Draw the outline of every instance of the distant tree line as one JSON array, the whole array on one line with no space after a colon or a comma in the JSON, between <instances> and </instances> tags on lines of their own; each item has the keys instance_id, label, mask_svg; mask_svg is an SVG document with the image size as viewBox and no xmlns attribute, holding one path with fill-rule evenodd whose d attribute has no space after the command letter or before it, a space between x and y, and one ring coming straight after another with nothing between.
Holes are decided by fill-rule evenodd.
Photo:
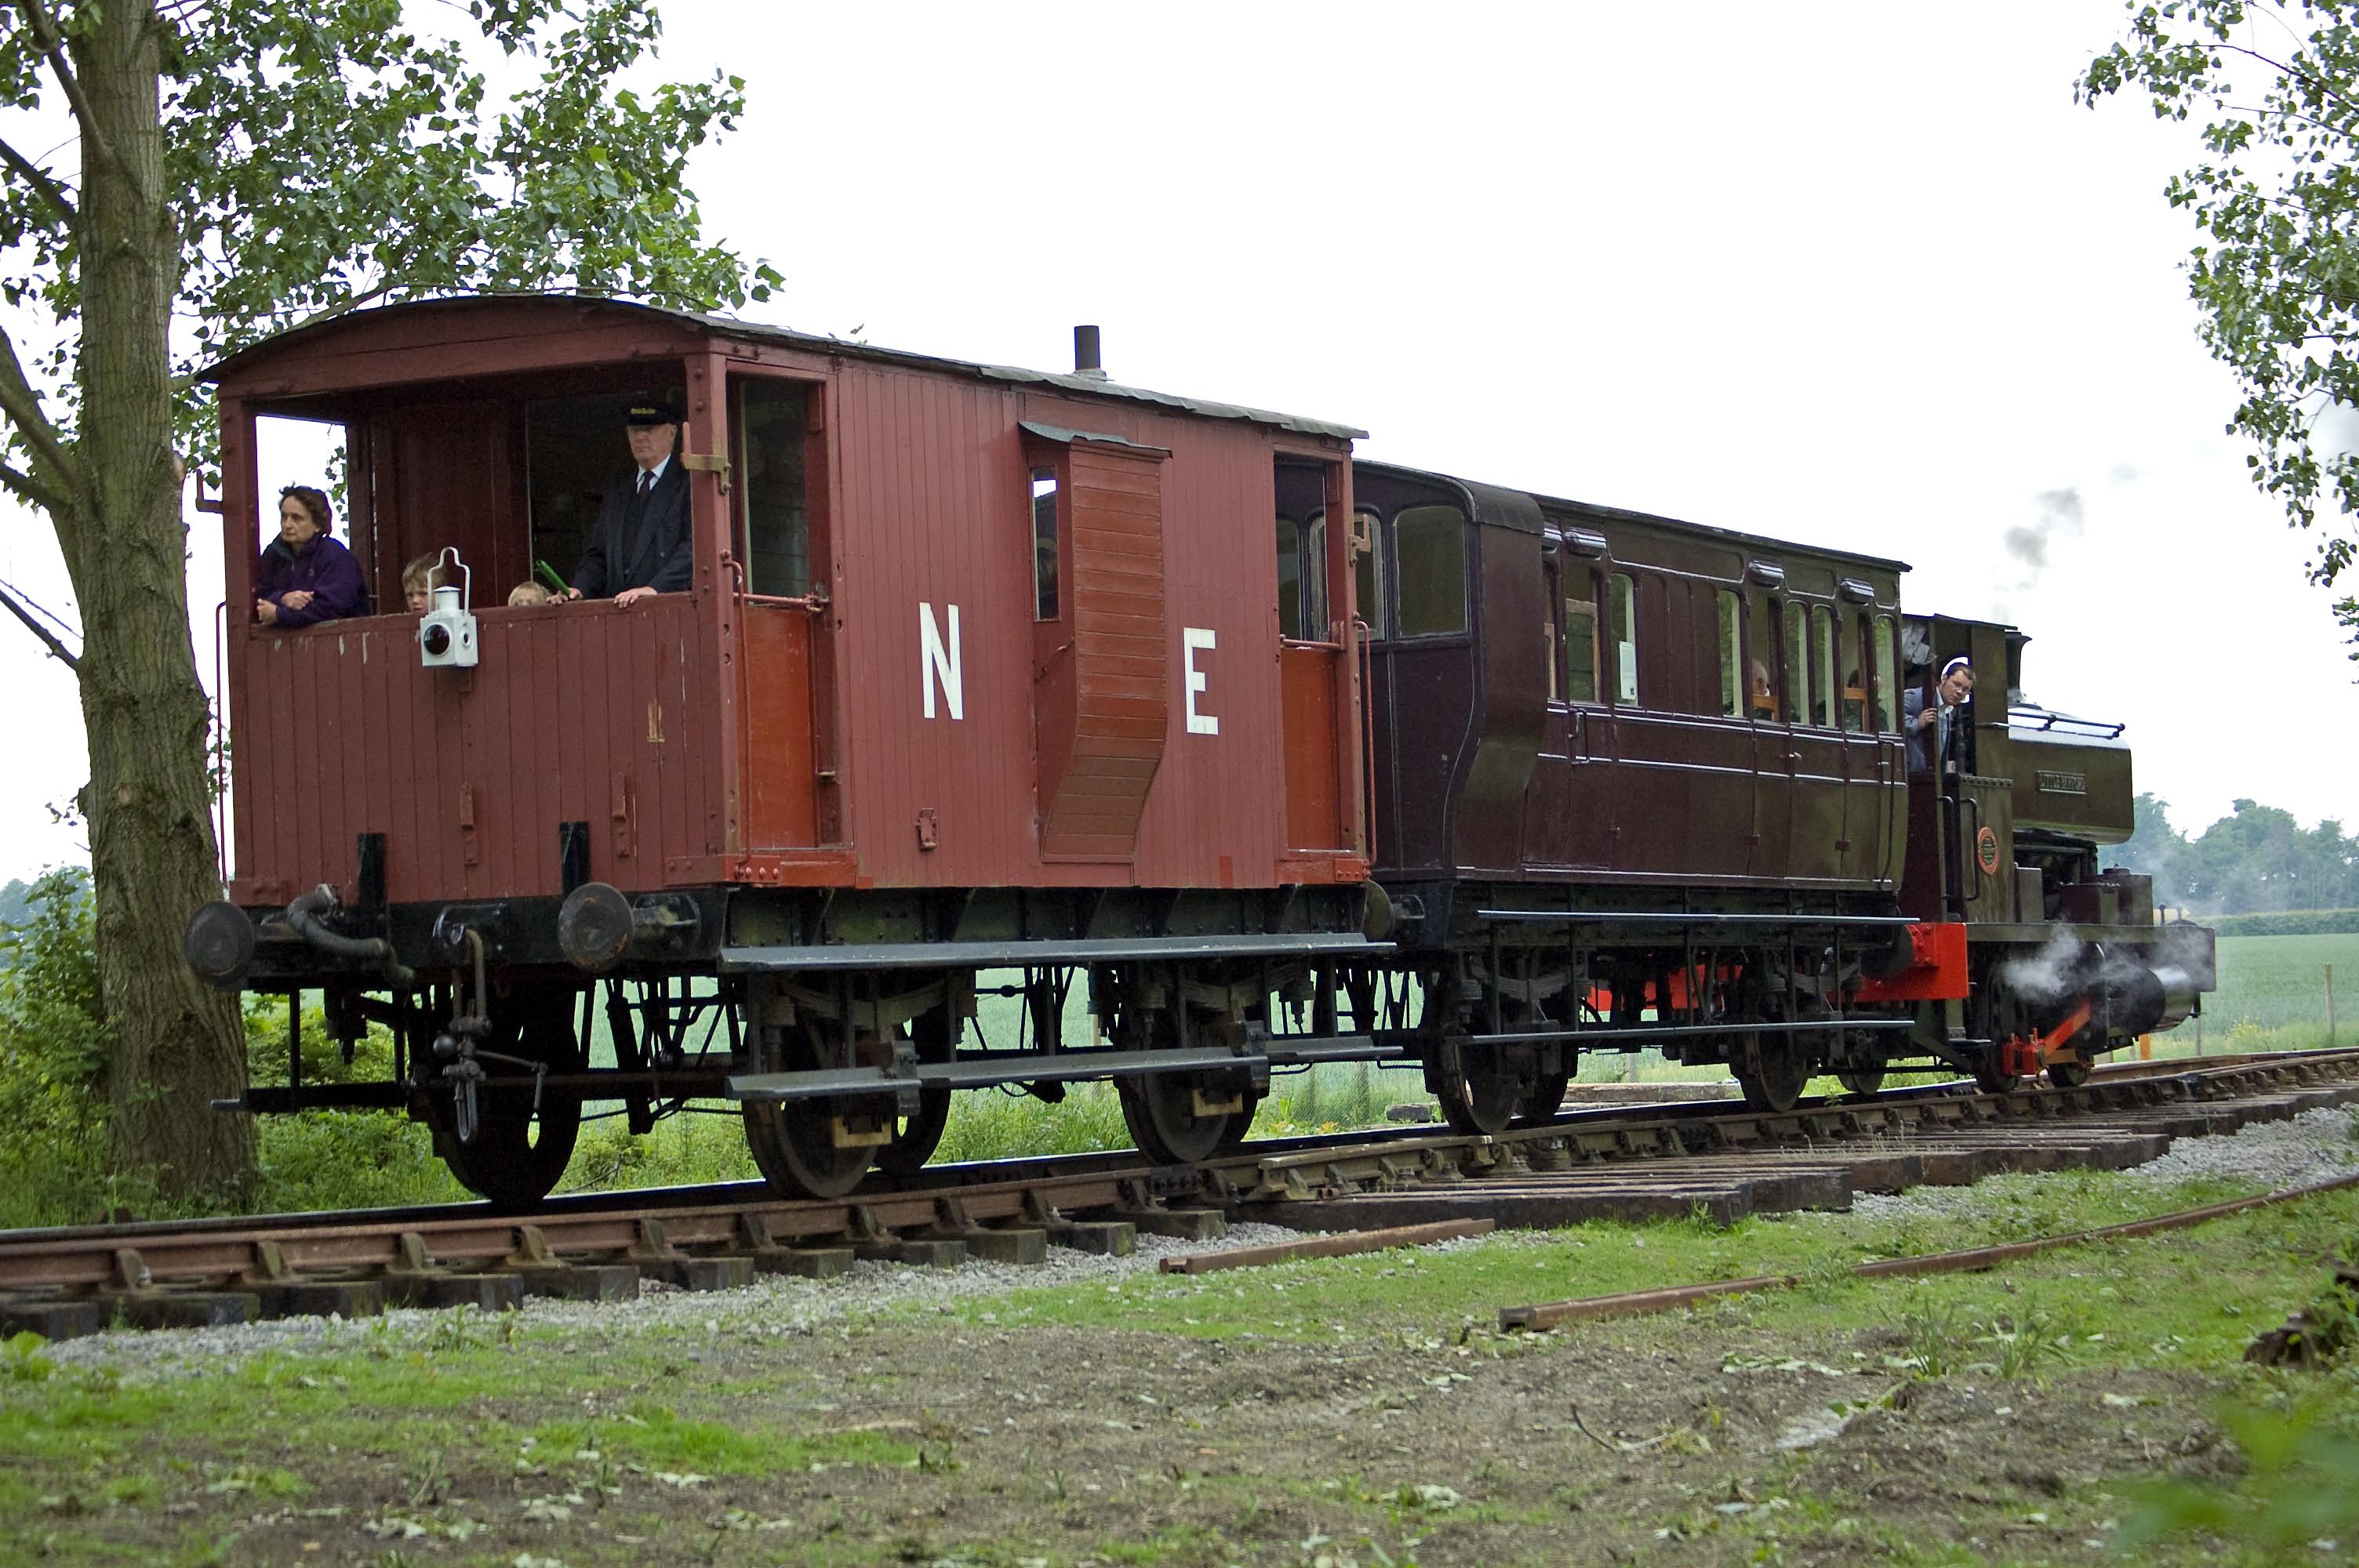
<instances>
[{"instance_id":1,"label":"distant tree line","mask_svg":"<svg viewBox=\"0 0 2359 1568\"><path fill-rule=\"evenodd\" d=\"M2233 802L2233 811L2191 838L2171 827L2165 800L2142 793L2136 800L2136 831L2130 839L2104 852L2102 862L2153 876L2156 902L2206 915L2359 908L2359 837L2344 835L2340 820L2325 819L2304 830L2289 812L2242 798Z\"/></svg>"}]
</instances>

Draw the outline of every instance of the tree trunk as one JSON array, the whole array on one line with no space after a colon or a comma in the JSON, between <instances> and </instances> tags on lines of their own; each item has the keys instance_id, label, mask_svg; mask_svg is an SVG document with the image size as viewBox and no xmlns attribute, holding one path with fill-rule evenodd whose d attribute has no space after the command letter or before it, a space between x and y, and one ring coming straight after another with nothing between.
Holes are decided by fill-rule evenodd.
<instances>
[{"instance_id":1,"label":"tree trunk","mask_svg":"<svg viewBox=\"0 0 2359 1568\"><path fill-rule=\"evenodd\" d=\"M255 1171L251 1121L212 1111L211 1102L245 1087L245 1043L235 1000L200 983L179 957L179 936L192 910L222 895L204 762L208 709L196 673L187 604L180 472L174 455L168 329L180 271L179 242L164 192L158 61L149 4L108 5L71 49L89 110L82 156L79 457L93 499L89 514L55 519L85 628L79 678L92 775L82 802L92 841L98 974L111 1035L108 1080L110 1169L185 1201L248 1188Z\"/></svg>"}]
</instances>

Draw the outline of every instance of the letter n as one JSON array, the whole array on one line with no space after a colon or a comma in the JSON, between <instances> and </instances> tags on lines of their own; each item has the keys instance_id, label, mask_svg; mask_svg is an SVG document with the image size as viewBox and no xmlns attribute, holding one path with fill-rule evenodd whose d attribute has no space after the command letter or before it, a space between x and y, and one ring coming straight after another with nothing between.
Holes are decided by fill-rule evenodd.
<instances>
[{"instance_id":1,"label":"letter n","mask_svg":"<svg viewBox=\"0 0 2359 1568\"><path fill-rule=\"evenodd\" d=\"M936 687L938 680L951 719L962 720L963 703L959 606L947 604L947 642L937 625L930 602L920 601L921 681L923 687L923 716L929 720L937 717Z\"/></svg>"}]
</instances>

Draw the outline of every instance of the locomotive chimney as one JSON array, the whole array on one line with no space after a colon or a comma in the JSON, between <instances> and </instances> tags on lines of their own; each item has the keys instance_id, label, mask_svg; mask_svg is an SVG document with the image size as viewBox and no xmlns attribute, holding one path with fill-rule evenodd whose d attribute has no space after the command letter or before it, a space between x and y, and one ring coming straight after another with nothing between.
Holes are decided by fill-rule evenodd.
<instances>
[{"instance_id":1,"label":"locomotive chimney","mask_svg":"<svg viewBox=\"0 0 2359 1568\"><path fill-rule=\"evenodd\" d=\"M1100 328L1096 325L1077 325L1074 329L1075 375L1100 380L1107 379L1107 373L1101 364Z\"/></svg>"}]
</instances>

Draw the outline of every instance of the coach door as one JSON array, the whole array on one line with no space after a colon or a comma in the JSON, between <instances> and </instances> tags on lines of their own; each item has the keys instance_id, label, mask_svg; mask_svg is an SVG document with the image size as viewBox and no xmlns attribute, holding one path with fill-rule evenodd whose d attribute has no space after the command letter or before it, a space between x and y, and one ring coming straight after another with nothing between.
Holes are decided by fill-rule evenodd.
<instances>
[{"instance_id":1,"label":"coach door","mask_svg":"<svg viewBox=\"0 0 2359 1568\"><path fill-rule=\"evenodd\" d=\"M728 383L729 511L743 656L737 663L745 783L742 811L744 847L750 850L813 847L842 841L836 787L835 669L826 562L830 559L824 384L819 383L740 374Z\"/></svg>"},{"instance_id":2,"label":"coach door","mask_svg":"<svg viewBox=\"0 0 2359 1568\"><path fill-rule=\"evenodd\" d=\"M1354 613L1353 553L1374 544L1374 519L1363 514L1352 532L1332 526L1328 519L1354 517L1348 463L1282 456L1275 460L1273 479L1279 629L1278 668L1284 736L1285 849L1304 855L1362 853L1360 821L1361 657L1365 633Z\"/></svg>"}]
</instances>

